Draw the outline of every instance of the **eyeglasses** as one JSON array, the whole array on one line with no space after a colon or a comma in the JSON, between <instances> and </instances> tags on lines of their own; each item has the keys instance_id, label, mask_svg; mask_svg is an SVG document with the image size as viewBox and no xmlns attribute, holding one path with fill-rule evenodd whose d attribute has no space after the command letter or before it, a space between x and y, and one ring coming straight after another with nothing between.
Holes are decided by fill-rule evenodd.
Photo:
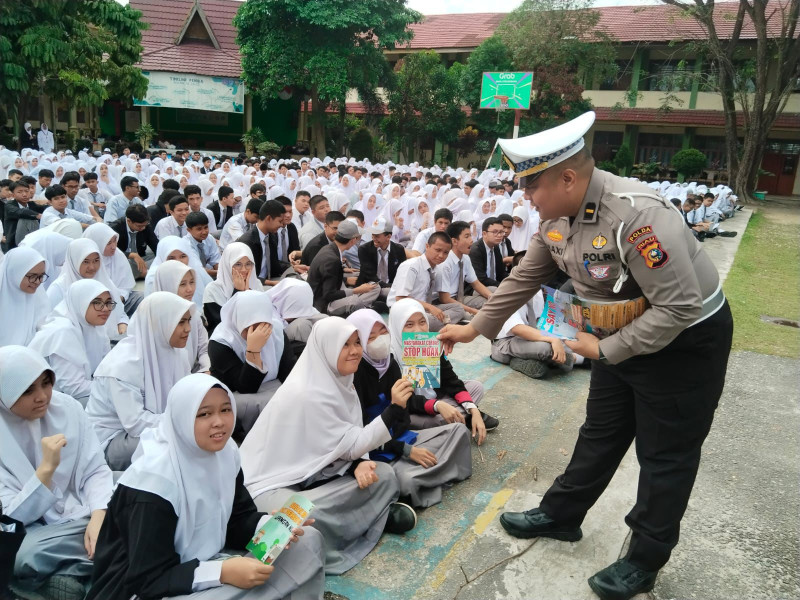
<instances>
[{"instance_id":1,"label":"eyeglasses","mask_svg":"<svg viewBox=\"0 0 800 600\"><path fill-rule=\"evenodd\" d=\"M247 261L249 262L243 264L241 263L235 263L233 266L234 269L241 270L245 269L243 270L251 269L254 267L254 263Z\"/></svg>"},{"instance_id":2,"label":"eyeglasses","mask_svg":"<svg viewBox=\"0 0 800 600\"><path fill-rule=\"evenodd\" d=\"M38 284L43 282L49 279L49 274L43 273L38 275L36 274L27 274L25 276L30 284Z\"/></svg>"},{"instance_id":3,"label":"eyeglasses","mask_svg":"<svg viewBox=\"0 0 800 600\"><path fill-rule=\"evenodd\" d=\"M114 310L118 303L112 300L105 301L105 302L99 299L95 299L90 303L93 308L97 311L101 311L104 309L110 311Z\"/></svg>"},{"instance_id":4,"label":"eyeglasses","mask_svg":"<svg viewBox=\"0 0 800 600\"><path fill-rule=\"evenodd\" d=\"M503 235L505 232L504 228L499 230L487 230L487 234L488 233L491 235Z\"/></svg>"}]
</instances>

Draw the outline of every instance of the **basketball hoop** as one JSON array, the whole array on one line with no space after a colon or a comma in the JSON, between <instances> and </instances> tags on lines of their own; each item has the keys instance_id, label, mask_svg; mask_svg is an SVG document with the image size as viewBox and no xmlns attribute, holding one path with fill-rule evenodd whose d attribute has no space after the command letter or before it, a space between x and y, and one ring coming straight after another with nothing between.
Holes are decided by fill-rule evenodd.
<instances>
[{"instance_id":1,"label":"basketball hoop","mask_svg":"<svg viewBox=\"0 0 800 600\"><path fill-rule=\"evenodd\" d=\"M508 103L509 97L506 95L494 95L494 100L498 101L498 105L495 107L497 111L509 109Z\"/></svg>"}]
</instances>

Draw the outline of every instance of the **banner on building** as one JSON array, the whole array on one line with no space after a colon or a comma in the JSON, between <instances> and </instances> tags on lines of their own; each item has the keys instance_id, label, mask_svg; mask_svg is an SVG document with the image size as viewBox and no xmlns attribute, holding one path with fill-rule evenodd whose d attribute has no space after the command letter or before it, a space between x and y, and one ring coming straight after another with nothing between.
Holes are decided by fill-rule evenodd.
<instances>
[{"instance_id":1,"label":"banner on building","mask_svg":"<svg viewBox=\"0 0 800 600\"><path fill-rule=\"evenodd\" d=\"M145 99L134 99L134 105L139 106L166 107L181 108L223 112L244 113L244 86L242 80L233 78L213 77L185 73L150 71L141 71L150 81Z\"/></svg>"}]
</instances>

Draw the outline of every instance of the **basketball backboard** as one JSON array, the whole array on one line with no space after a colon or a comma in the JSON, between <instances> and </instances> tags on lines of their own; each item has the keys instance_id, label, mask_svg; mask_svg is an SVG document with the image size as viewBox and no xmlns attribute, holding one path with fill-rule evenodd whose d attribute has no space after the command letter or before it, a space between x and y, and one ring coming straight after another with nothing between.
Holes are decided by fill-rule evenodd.
<instances>
[{"instance_id":1,"label":"basketball backboard","mask_svg":"<svg viewBox=\"0 0 800 600\"><path fill-rule=\"evenodd\" d=\"M485 109L520 109L527 110L530 106L530 101L532 82L532 72L484 72L482 78L480 108Z\"/></svg>"}]
</instances>

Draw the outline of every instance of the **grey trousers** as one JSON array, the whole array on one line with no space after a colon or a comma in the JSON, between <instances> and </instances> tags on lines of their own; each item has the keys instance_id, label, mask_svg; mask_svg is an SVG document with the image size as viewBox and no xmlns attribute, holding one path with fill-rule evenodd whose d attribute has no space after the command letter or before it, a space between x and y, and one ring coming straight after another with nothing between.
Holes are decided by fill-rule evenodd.
<instances>
[{"instance_id":1,"label":"grey trousers","mask_svg":"<svg viewBox=\"0 0 800 600\"><path fill-rule=\"evenodd\" d=\"M379 298L381 291L381 287L375 286L372 290L360 295L352 294L346 297L332 302L328 304L327 311L328 315L335 316L345 317L359 309L366 308L371 308L373 303Z\"/></svg>"},{"instance_id":2,"label":"grey trousers","mask_svg":"<svg viewBox=\"0 0 800 600\"><path fill-rule=\"evenodd\" d=\"M442 426L448 424L440 414L429 415L410 414L410 428L414 430L419 430ZM463 382L472 399L473 403L479 406L484 393L484 389L482 383L476 380L467 380ZM449 396L445 396L439 399L459 409L463 413L467 413L455 399Z\"/></svg>"},{"instance_id":3,"label":"grey trousers","mask_svg":"<svg viewBox=\"0 0 800 600\"><path fill-rule=\"evenodd\" d=\"M311 317L303 317L295 319L288 324L284 330L289 340L299 342L306 343L309 337L314 324L317 321L326 317L327 315L321 313Z\"/></svg>"},{"instance_id":4,"label":"grey trousers","mask_svg":"<svg viewBox=\"0 0 800 600\"><path fill-rule=\"evenodd\" d=\"M237 429L241 429L245 436L252 428L261 412L280 386L281 382L278 378L274 380L264 383L257 393L245 394L237 392L233 392L237 408Z\"/></svg>"},{"instance_id":5,"label":"grey trousers","mask_svg":"<svg viewBox=\"0 0 800 600\"><path fill-rule=\"evenodd\" d=\"M460 304L452 303L446 304L438 304L437 307L444 312L449 319L449 323L456 324L464 319L466 313ZM441 321L429 313L428 314L429 331L436 332L440 331L444 325Z\"/></svg>"},{"instance_id":6,"label":"grey trousers","mask_svg":"<svg viewBox=\"0 0 800 600\"><path fill-rule=\"evenodd\" d=\"M128 317L132 317L137 308L144 298L143 292L133 290L128 296L125 300L124 307L125 312Z\"/></svg>"},{"instance_id":7,"label":"grey trousers","mask_svg":"<svg viewBox=\"0 0 800 600\"><path fill-rule=\"evenodd\" d=\"M542 361L566 371L572 370L574 362L574 356L571 350L565 346L567 357L566 363L557 363L552 360L553 353L551 344L544 342L536 342L523 339L515 336L493 340L491 347L491 360L504 364L509 364L512 358L530 359Z\"/></svg>"},{"instance_id":8,"label":"grey trousers","mask_svg":"<svg viewBox=\"0 0 800 600\"><path fill-rule=\"evenodd\" d=\"M251 589L242 589L229 585L224 585L186 595L172 597L168 600L322 600L325 582L324 569L324 540L322 534L312 527L304 527L304 535L278 558L274 565L274 570L266 583Z\"/></svg>"},{"instance_id":9,"label":"grey trousers","mask_svg":"<svg viewBox=\"0 0 800 600\"><path fill-rule=\"evenodd\" d=\"M399 496L398 482L391 464L377 463L375 472L379 480L366 488L360 489L354 477L349 474L334 478L318 487L307 489L296 486L264 492L253 499L259 511L266 512L280 508L292 493L300 493L315 504L311 517L315 519L314 527L323 534L325 541L325 570L327 574L339 575L354 567L372 550L379 540L387 520L390 506Z\"/></svg>"},{"instance_id":10,"label":"grey trousers","mask_svg":"<svg viewBox=\"0 0 800 600\"><path fill-rule=\"evenodd\" d=\"M139 443L139 438L131 436L124 430L111 439L105 451L105 456L107 464L112 471L124 471L130 466L132 457Z\"/></svg>"},{"instance_id":11,"label":"grey trousers","mask_svg":"<svg viewBox=\"0 0 800 600\"><path fill-rule=\"evenodd\" d=\"M66 523L47 525L33 523L26 526L27 533L17 554L14 569L14 577L12 584L26 590L33 590L40 586L46 579L54 575L60 575L89 578L92 574L94 564L88 558L84 545L84 534L89 521L88 517Z\"/></svg>"}]
</instances>

